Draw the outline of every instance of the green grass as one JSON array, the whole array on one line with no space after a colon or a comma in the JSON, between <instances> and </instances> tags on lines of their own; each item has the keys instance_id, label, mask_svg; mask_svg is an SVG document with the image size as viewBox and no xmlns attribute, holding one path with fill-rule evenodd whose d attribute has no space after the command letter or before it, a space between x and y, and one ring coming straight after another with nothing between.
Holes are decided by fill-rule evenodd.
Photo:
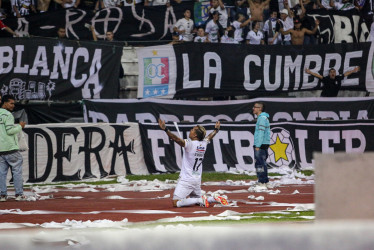
<instances>
[{"instance_id":1,"label":"green grass","mask_svg":"<svg viewBox=\"0 0 374 250\"><path fill-rule=\"evenodd\" d=\"M312 170L300 170L302 171L297 171L302 173L306 176L310 176L314 174L314 171Z\"/></svg>"},{"instance_id":2,"label":"green grass","mask_svg":"<svg viewBox=\"0 0 374 250\"><path fill-rule=\"evenodd\" d=\"M294 222L311 222L315 220L313 219L301 218L304 216L314 216L314 211L282 211L282 213L260 213L240 214L241 220L202 220L198 221L174 222L146 222L136 223L130 227L152 227L162 225L174 225L181 224L199 226L229 226L241 224L256 223L271 223Z\"/></svg>"},{"instance_id":3,"label":"green grass","mask_svg":"<svg viewBox=\"0 0 374 250\"><path fill-rule=\"evenodd\" d=\"M225 173L219 172L204 172L202 176L202 182L226 181L229 180L235 181L242 180L248 181L249 180L255 180L258 178L254 175L238 174ZM50 186L52 185L57 187L61 187L68 184L79 185L79 184L96 185L96 186L101 185L115 184L118 183L116 178L107 179L96 181L83 181L67 182L63 182L47 184L28 184L24 187L41 186ZM143 180L152 181L156 179L160 181L173 180L177 180L179 176L179 173L167 173L163 174L139 175L129 175L125 177L130 181L134 181ZM311 170L298 171L307 176L311 176L315 172ZM281 176L281 174L275 173L269 173L269 176Z\"/></svg>"}]
</instances>

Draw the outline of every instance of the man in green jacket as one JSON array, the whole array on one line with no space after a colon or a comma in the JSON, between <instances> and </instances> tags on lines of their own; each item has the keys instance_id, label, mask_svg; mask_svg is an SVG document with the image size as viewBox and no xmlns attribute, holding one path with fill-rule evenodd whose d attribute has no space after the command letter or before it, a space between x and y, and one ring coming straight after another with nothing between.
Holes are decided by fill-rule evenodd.
<instances>
[{"instance_id":1,"label":"man in green jacket","mask_svg":"<svg viewBox=\"0 0 374 250\"><path fill-rule=\"evenodd\" d=\"M256 102L253 107L253 114L257 115L257 119L255 131L254 136L254 146L255 166L256 172L258 179L259 185L260 187L267 188L269 180L268 176L268 172L266 160L268 156L268 150L270 142L270 134L271 134L269 118L269 114L265 112L265 104L261 102Z\"/></svg>"},{"instance_id":2,"label":"man in green jacket","mask_svg":"<svg viewBox=\"0 0 374 250\"><path fill-rule=\"evenodd\" d=\"M23 194L23 190L22 167L23 160L22 156L19 151L18 140L17 134L25 127L26 123L21 121L19 124L15 124L13 115L11 113L15 106L15 98L10 95L4 95L1 100L0 117L0 196L1 194L0 201L2 202L6 201L7 197L7 187L6 182L8 170L10 167L12 172L15 190L16 200L19 201L25 200L26 198Z\"/></svg>"}]
</instances>

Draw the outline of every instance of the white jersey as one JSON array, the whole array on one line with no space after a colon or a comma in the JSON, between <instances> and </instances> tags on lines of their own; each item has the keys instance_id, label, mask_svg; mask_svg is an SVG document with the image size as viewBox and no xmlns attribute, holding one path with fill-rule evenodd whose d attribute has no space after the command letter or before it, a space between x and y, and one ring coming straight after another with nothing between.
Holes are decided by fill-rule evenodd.
<instances>
[{"instance_id":1,"label":"white jersey","mask_svg":"<svg viewBox=\"0 0 374 250\"><path fill-rule=\"evenodd\" d=\"M231 37L226 36L228 35L224 35L223 37L222 35L221 42L221 43L234 44L239 44L239 42L233 38Z\"/></svg>"},{"instance_id":2,"label":"white jersey","mask_svg":"<svg viewBox=\"0 0 374 250\"><path fill-rule=\"evenodd\" d=\"M70 3L65 3L63 6L63 8L70 8L74 6L76 2L76 0L72 0L72 2Z\"/></svg>"},{"instance_id":3,"label":"white jersey","mask_svg":"<svg viewBox=\"0 0 374 250\"><path fill-rule=\"evenodd\" d=\"M183 37L183 41L193 41L193 36L192 32L194 27L194 23L192 19L187 20L186 18L181 18L175 23L174 28L175 26L178 30L182 30L186 31L182 34Z\"/></svg>"},{"instance_id":4,"label":"white jersey","mask_svg":"<svg viewBox=\"0 0 374 250\"><path fill-rule=\"evenodd\" d=\"M234 39L238 42L241 42L243 39L242 35L243 31L243 28L240 27L241 24L243 24L237 21L234 21L232 24L232 25L235 29L234 35Z\"/></svg>"},{"instance_id":5,"label":"white jersey","mask_svg":"<svg viewBox=\"0 0 374 250\"><path fill-rule=\"evenodd\" d=\"M130 6L135 5L139 3L141 3L144 1L142 0L121 0L121 1L123 4L123 6Z\"/></svg>"},{"instance_id":6,"label":"white jersey","mask_svg":"<svg viewBox=\"0 0 374 250\"><path fill-rule=\"evenodd\" d=\"M330 0L322 0L320 1L322 6L326 9L332 9L332 7L330 5Z\"/></svg>"},{"instance_id":7,"label":"white jersey","mask_svg":"<svg viewBox=\"0 0 374 250\"><path fill-rule=\"evenodd\" d=\"M202 167L202 163L209 141L205 139L201 141L186 139L185 142L185 152L182 160L182 164L180 176L180 180L196 183L201 183Z\"/></svg>"},{"instance_id":8,"label":"white jersey","mask_svg":"<svg viewBox=\"0 0 374 250\"><path fill-rule=\"evenodd\" d=\"M116 7L120 5L120 0L103 0L103 1L105 8L114 7Z\"/></svg>"},{"instance_id":9,"label":"white jersey","mask_svg":"<svg viewBox=\"0 0 374 250\"><path fill-rule=\"evenodd\" d=\"M207 37L206 36L200 37L202 36L197 36L194 38L194 42L198 42L203 43L207 41Z\"/></svg>"},{"instance_id":10,"label":"white jersey","mask_svg":"<svg viewBox=\"0 0 374 250\"><path fill-rule=\"evenodd\" d=\"M208 22L206 26L205 32L209 34L209 37L208 37L211 43L218 43L219 41L219 28L217 24L212 20Z\"/></svg>"},{"instance_id":11,"label":"white jersey","mask_svg":"<svg viewBox=\"0 0 374 250\"><path fill-rule=\"evenodd\" d=\"M11 0L12 10L14 13L15 16L16 14L13 8L14 4L18 9L18 10L21 16L25 16L30 14L30 11L31 5L34 5L34 1L32 0Z\"/></svg>"},{"instance_id":12,"label":"white jersey","mask_svg":"<svg viewBox=\"0 0 374 250\"><path fill-rule=\"evenodd\" d=\"M153 0L149 2L153 3L150 5L153 6L165 5L171 1L168 0Z\"/></svg>"},{"instance_id":13,"label":"white jersey","mask_svg":"<svg viewBox=\"0 0 374 250\"><path fill-rule=\"evenodd\" d=\"M286 31L294 28L294 26L293 19L288 16L287 17L284 22L282 19L281 21L283 25L283 30ZM282 40L287 41L291 41L291 35L289 34L285 35L284 34L284 39Z\"/></svg>"},{"instance_id":14,"label":"white jersey","mask_svg":"<svg viewBox=\"0 0 374 250\"><path fill-rule=\"evenodd\" d=\"M265 39L264 38L263 33L260 31L254 32L252 29L249 33L248 31L247 38L245 39L249 40L249 44L253 44L257 45L261 44L261 40Z\"/></svg>"}]
</instances>

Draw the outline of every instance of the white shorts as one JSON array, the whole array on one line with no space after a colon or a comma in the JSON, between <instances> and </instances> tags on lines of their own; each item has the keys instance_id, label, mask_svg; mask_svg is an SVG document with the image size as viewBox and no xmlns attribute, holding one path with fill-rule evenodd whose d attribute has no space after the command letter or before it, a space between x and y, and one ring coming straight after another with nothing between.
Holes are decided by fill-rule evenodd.
<instances>
[{"instance_id":1,"label":"white shorts","mask_svg":"<svg viewBox=\"0 0 374 250\"><path fill-rule=\"evenodd\" d=\"M188 182L183 180L179 180L175 189L173 196L173 200L180 200L188 197L188 196L192 198L200 198L201 196L201 182L195 183Z\"/></svg>"}]
</instances>

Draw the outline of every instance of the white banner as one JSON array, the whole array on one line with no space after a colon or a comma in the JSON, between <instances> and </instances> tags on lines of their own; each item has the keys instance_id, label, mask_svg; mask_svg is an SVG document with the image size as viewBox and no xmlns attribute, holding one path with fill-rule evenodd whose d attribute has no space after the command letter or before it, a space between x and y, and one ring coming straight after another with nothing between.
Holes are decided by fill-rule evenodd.
<instances>
[{"instance_id":1,"label":"white banner","mask_svg":"<svg viewBox=\"0 0 374 250\"><path fill-rule=\"evenodd\" d=\"M33 125L27 126L24 130L27 142L30 150L21 152L23 157L23 179L25 183L47 183L65 181L73 181L111 176L131 174L140 175L149 174L145 164L138 123L108 124L109 123L96 124L75 124L53 124ZM8 174L8 181L12 175Z\"/></svg>"},{"instance_id":2,"label":"white banner","mask_svg":"<svg viewBox=\"0 0 374 250\"><path fill-rule=\"evenodd\" d=\"M138 87L138 98L159 97L171 98L175 95L176 72L176 60L174 50L172 45L165 45L163 46L158 46L148 47L142 48L137 50L139 70Z\"/></svg>"}]
</instances>

